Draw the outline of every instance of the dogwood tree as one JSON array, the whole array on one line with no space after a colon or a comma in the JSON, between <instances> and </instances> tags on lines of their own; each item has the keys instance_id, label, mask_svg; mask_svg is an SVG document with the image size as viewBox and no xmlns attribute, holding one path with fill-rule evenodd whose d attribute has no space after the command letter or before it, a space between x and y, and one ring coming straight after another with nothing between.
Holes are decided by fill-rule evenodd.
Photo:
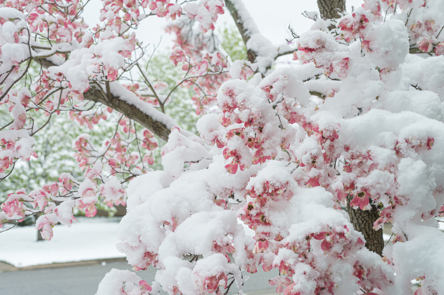
<instances>
[{"instance_id":1,"label":"dogwood tree","mask_svg":"<svg viewBox=\"0 0 444 295\"><path fill-rule=\"evenodd\" d=\"M86 134L80 135L73 144L77 161L84 171L84 178L75 178L66 171L60 175L59 181L30 192L17 188L1 206L0 219L2 223L15 222L29 215L44 213L36 220L44 238L51 239L53 226L59 223L69 225L74 222L73 209L83 210L87 216L94 216L99 199L110 205L126 203L128 212L121 222L119 249L137 272L152 265L158 268L155 281L149 284L132 272L113 270L101 282L97 294L156 294L162 289L171 294L227 294L234 284L241 290L246 278L242 271L253 273L260 267L264 270L279 269L279 276L269 281L278 293L291 294L412 294L411 280L417 278L422 284L415 294L439 294L443 292L444 239L436 219L444 210L444 56L444 0L366 0L351 13L345 12L345 0L318 0L320 13L306 12L305 16L315 21L311 29L281 46L275 46L261 34L241 0L170 1L166 0L104 0L99 24L91 28L83 21L82 12L88 9L88 2L73 0L0 0L0 104L11 119L0 130L0 181L8 177L19 163L39 155L33 148L34 139L56 115L67 113L75 121L93 128L102 122L116 120L115 130L110 137L98 139ZM163 81L155 79L139 64L147 49L137 39L137 27L152 17L171 18L167 31L177 36L169 60L183 71L183 77L171 88ZM230 62L218 44L213 32L217 18L227 10L231 14L246 45L248 60ZM169 103L178 99L191 99L200 118L197 124L198 135L179 127L165 112ZM153 172L153 151L158 148L158 138L167 142L161 149L163 170ZM381 228L388 223L392 223L392 245L384 245ZM282 56L293 56L294 66L274 68L275 60ZM188 98L175 96L179 87L189 87L194 94ZM47 114L47 120L41 123L32 119L35 112ZM38 73L30 74L31 63L39 65Z\"/></svg>"}]
</instances>

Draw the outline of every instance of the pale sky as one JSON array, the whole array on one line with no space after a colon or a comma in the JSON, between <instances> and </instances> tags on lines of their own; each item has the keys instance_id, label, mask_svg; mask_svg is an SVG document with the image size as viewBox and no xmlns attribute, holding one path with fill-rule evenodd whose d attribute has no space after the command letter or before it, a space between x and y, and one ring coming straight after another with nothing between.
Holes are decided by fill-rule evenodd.
<instances>
[{"instance_id":1,"label":"pale sky","mask_svg":"<svg viewBox=\"0 0 444 295\"><path fill-rule=\"evenodd\" d=\"M288 25L292 26L296 33L300 34L308 30L314 22L302 16L301 13L305 11L318 11L316 0L242 0L254 19L262 34L270 40L273 44L278 45L285 43L285 39L290 37L288 29ZM162 36L162 42L159 48L164 48L169 46L171 41L170 37L164 33L163 28L166 23L165 19L161 19L156 17L151 17L143 21L137 33L137 38L145 43L157 44ZM101 0L92 0L83 14L87 23L93 25L98 22L98 17L101 4ZM225 23L235 25L228 11L217 20L216 27ZM351 11L351 6L359 7L363 2L362 0L347 0L347 11Z\"/></svg>"}]
</instances>

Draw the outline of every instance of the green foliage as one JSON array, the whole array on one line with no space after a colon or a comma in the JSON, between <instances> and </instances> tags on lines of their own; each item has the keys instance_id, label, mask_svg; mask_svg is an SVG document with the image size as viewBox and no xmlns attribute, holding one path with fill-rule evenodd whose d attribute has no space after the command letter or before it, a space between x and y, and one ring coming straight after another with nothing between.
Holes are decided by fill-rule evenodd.
<instances>
[{"instance_id":1,"label":"green foliage","mask_svg":"<svg viewBox=\"0 0 444 295\"><path fill-rule=\"evenodd\" d=\"M79 167L73 155L75 150L72 147L74 140L80 135L84 133L90 134L92 140L97 139L101 140L106 136L111 136L113 131L113 126L111 122L106 123L102 121L91 130L85 126L81 126L76 122L71 121L65 113L52 117L48 125L34 136L35 141L34 150L38 152L38 158L31 158L28 162L18 161L13 173L7 178L1 182L2 188L1 197L3 197L19 188L25 188L27 192L40 188L44 185L58 180L60 173L65 172L71 173L76 178L83 179L83 173ZM42 111L29 111L32 117L36 126L40 126L44 124L48 118ZM101 146L101 142L94 142L95 145Z\"/></svg>"},{"instance_id":2,"label":"green foliage","mask_svg":"<svg viewBox=\"0 0 444 295\"><path fill-rule=\"evenodd\" d=\"M239 60L247 60L247 50L240 34L236 27L232 26L225 26L220 32L222 39L221 46L227 53L230 57L232 61Z\"/></svg>"},{"instance_id":3,"label":"green foliage","mask_svg":"<svg viewBox=\"0 0 444 295\"><path fill-rule=\"evenodd\" d=\"M192 132L196 132L195 126L199 117L196 113L191 98L193 94L193 91L185 87L178 86L174 91L168 100L165 110L166 114L173 118L181 127ZM167 83L168 87L159 94L167 96L176 86L178 81L181 81L185 72L180 67L176 67L169 59L170 53L159 53L152 57L150 61L146 63L145 72L147 73L151 83L156 84L157 81L162 81Z\"/></svg>"}]
</instances>

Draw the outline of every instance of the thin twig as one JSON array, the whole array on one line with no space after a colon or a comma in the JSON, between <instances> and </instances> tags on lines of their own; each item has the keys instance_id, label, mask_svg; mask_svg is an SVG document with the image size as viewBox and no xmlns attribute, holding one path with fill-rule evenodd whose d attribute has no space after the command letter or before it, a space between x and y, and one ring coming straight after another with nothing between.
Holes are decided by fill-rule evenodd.
<instances>
[{"instance_id":1,"label":"thin twig","mask_svg":"<svg viewBox=\"0 0 444 295\"><path fill-rule=\"evenodd\" d=\"M149 88L150 88L154 95L157 101L158 101L162 112L165 113L164 104L160 99L157 93L147 77L146 77L141 68L138 62L136 65L141 73L143 77Z\"/></svg>"},{"instance_id":2,"label":"thin twig","mask_svg":"<svg viewBox=\"0 0 444 295\"><path fill-rule=\"evenodd\" d=\"M14 224L12 227L11 227L4 230L0 231L0 233L3 233L12 229L16 227L18 223L17 222L16 220Z\"/></svg>"}]
</instances>

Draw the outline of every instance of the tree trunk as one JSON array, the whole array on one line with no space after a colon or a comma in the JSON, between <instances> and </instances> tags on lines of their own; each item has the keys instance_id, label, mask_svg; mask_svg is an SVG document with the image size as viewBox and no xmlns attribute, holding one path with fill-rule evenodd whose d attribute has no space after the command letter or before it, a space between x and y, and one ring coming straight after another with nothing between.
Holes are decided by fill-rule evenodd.
<instances>
[{"instance_id":1,"label":"tree trunk","mask_svg":"<svg viewBox=\"0 0 444 295\"><path fill-rule=\"evenodd\" d=\"M41 234L41 230L37 230L37 241L44 241L44 240ZM39 214L35 216L35 221L37 221L38 217L42 214ZM34 225L35 227L35 222Z\"/></svg>"},{"instance_id":2,"label":"tree trunk","mask_svg":"<svg viewBox=\"0 0 444 295\"><path fill-rule=\"evenodd\" d=\"M43 236L42 238L41 231L39 230L37 230L37 241L44 241Z\"/></svg>"},{"instance_id":3,"label":"tree trunk","mask_svg":"<svg viewBox=\"0 0 444 295\"><path fill-rule=\"evenodd\" d=\"M382 256L382 251L384 247L383 234L383 228L376 231L373 228L373 224L379 217L378 209L373 204L370 210L360 210L359 208L355 209L349 206L350 203L354 196L349 194L347 197L347 210L351 221L353 225L354 229L360 232L364 235L365 241L365 247L370 250Z\"/></svg>"},{"instance_id":4,"label":"tree trunk","mask_svg":"<svg viewBox=\"0 0 444 295\"><path fill-rule=\"evenodd\" d=\"M340 13L344 12L345 10L345 0L317 0L319 10L322 18L325 19L336 19L340 18Z\"/></svg>"},{"instance_id":5,"label":"tree trunk","mask_svg":"<svg viewBox=\"0 0 444 295\"><path fill-rule=\"evenodd\" d=\"M379 217L378 209L373 205L370 210L353 209L349 205L353 197L349 195L347 198L347 209L351 222L353 225L354 229L360 232L364 235L366 248L382 256L382 251L384 247L383 234L383 229L376 231L373 228L373 224ZM322 18L325 19L337 19L341 17L340 13L345 12L345 6L346 0L317 0L319 10ZM333 25L328 28L333 30L334 26Z\"/></svg>"}]
</instances>

